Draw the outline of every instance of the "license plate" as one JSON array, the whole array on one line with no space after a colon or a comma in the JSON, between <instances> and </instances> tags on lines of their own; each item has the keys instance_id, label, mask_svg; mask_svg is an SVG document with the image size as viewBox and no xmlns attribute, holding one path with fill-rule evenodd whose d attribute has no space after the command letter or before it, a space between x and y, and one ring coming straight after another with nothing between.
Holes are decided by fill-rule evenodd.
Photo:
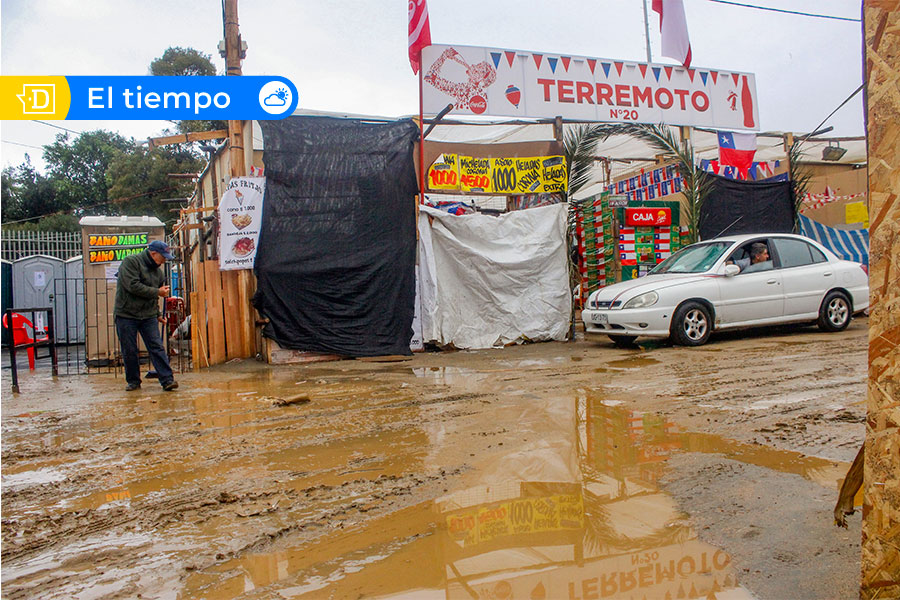
<instances>
[{"instance_id":1,"label":"license plate","mask_svg":"<svg viewBox=\"0 0 900 600\"><path fill-rule=\"evenodd\" d=\"M591 319L592 322L596 324L605 324L608 322L608 318L606 314L593 313Z\"/></svg>"}]
</instances>

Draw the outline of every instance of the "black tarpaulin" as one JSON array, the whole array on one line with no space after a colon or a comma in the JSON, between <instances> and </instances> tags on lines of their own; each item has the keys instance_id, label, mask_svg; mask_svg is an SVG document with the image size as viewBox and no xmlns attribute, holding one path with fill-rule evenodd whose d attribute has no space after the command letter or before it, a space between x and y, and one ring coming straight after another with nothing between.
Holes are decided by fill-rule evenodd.
<instances>
[{"instance_id":1,"label":"black tarpaulin","mask_svg":"<svg viewBox=\"0 0 900 600\"><path fill-rule=\"evenodd\" d=\"M738 181L714 175L710 175L714 181L712 191L701 206L699 227L701 239L709 239L723 235L732 235L750 233L776 233L793 231L795 217L789 181L765 182L752 182Z\"/></svg>"},{"instance_id":2,"label":"black tarpaulin","mask_svg":"<svg viewBox=\"0 0 900 600\"><path fill-rule=\"evenodd\" d=\"M415 197L418 192L413 160L413 145L419 130L411 120L373 124L357 120L320 117L292 117L279 121L261 121L265 145L264 156L266 187L259 245L255 265L259 287L253 303L269 322L262 333L285 348L353 356L410 354L415 294Z\"/></svg>"}]
</instances>

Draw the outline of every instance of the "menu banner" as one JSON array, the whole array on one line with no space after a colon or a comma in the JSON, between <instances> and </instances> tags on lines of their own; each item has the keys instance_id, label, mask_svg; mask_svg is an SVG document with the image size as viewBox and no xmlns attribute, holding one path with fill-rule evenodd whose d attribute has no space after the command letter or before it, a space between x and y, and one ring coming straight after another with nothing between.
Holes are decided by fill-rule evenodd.
<instances>
[{"instance_id":1,"label":"menu banner","mask_svg":"<svg viewBox=\"0 0 900 600\"><path fill-rule=\"evenodd\" d=\"M235 177L230 180L219 204L219 256L220 270L229 270L252 269L254 265L260 229L265 185L265 177Z\"/></svg>"},{"instance_id":2,"label":"menu banner","mask_svg":"<svg viewBox=\"0 0 900 600\"><path fill-rule=\"evenodd\" d=\"M443 154L430 166L428 174L428 188L434 190L459 190L465 193L518 194L562 193L566 191L568 175L565 157L559 155L553 156L493 158L481 158Z\"/></svg>"}]
</instances>

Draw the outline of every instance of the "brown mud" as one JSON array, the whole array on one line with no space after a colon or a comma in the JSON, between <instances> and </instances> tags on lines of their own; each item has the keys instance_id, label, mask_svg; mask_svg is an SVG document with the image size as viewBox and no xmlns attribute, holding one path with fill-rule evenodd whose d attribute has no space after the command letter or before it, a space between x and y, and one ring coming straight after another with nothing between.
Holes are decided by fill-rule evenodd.
<instances>
[{"instance_id":1,"label":"brown mud","mask_svg":"<svg viewBox=\"0 0 900 600\"><path fill-rule=\"evenodd\" d=\"M824 334L808 327L720 335L705 347L687 349L658 343L621 351L605 340L527 345L487 351L420 354L405 362L346 361L272 368L249 359L182 376L177 393L165 393L151 380L140 391L125 394L123 379L112 374L49 378L45 370L23 375L20 395L10 394L8 370L2 382L2 598L24 598L510 598L855 598L859 580L859 515L851 516L849 531L832 527L832 511L841 479L864 437L867 330L862 318L841 334ZM272 399L308 398L309 402L278 403Z\"/></svg>"}]
</instances>

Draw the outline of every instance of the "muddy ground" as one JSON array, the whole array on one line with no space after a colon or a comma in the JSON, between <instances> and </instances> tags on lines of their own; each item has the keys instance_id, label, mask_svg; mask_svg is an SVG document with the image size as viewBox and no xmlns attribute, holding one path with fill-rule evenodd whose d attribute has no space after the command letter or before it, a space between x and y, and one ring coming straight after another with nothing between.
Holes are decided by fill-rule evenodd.
<instances>
[{"instance_id":1,"label":"muddy ground","mask_svg":"<svg viewBox=\"0 0 900 600\"><path fill-rule=\"evenodd\" d=\"M179 377L182 389L168 394L148 380L141 391L125 394L121 374L49 378L45 369L23 377L21 395L9 393L9 370L2 371L2 598L355 598L359 597L576 599L613 598L856 598L859 579L860 513L850 517L849 531L831 525L837 486L864 438L867 320L859 318L843 333L824 335L811 327L722 335L700 349L650 345L631 350L615 349L607 340L536 344L485 351L420 354L402 363L352 361L272 367L248 359ZM310 402L279 403L302 394Z\"/></svg>"}]
</instances>

